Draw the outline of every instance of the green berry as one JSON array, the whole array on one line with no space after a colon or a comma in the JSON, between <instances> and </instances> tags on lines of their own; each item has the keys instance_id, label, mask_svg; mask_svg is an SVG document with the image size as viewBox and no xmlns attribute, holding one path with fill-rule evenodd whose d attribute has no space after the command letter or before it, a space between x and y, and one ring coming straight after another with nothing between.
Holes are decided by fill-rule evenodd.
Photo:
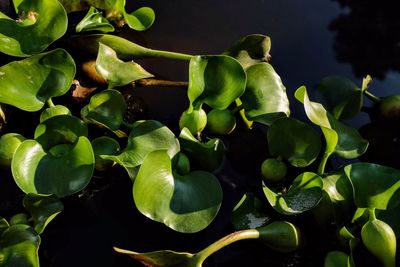
<instances>
[{"instance_id":1,"label":"green berry","mask_svg":"<svg viewBox=\"0 0 400 267\"><path fill-rule=\"evenodd\" d=\"M186 127L193 135L197 135L199 133L203 131L207 123L207 115L203 109L198 109L200 110L193 110L192 112L184 111L181 116L179 121L179 125L181 130Z\"/></svg>"},{"instance_id":2,"label":"green berry","mask_svg":"<svg viewBox=\"0 0 400 267\"><path fill-rule=\"evenodd\" d=\"M15 133L7 133L0 137L0 165L3 167L10 167L11 165L11 161L15 152L18 147L25 139L22 135Z\"/></svg>"}]
</instances>

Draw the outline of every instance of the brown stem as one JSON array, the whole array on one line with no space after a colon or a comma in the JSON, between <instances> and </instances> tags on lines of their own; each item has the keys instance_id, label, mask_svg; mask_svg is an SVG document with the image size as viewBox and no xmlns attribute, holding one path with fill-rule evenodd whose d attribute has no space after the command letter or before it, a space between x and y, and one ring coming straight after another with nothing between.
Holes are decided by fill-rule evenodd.
<instances>
[{"instance_id":1,"label":"brown stem","mask_svg":"<svg viewBox=\"0 0 400 267\"><path fill-rule=\"evenodd\" d=\"M174 81L155 79L150 79L141 79L134 82L134 86L159 86L178 87L188 87L188 82L178 81Z\"/></svg>"}]
</instances>

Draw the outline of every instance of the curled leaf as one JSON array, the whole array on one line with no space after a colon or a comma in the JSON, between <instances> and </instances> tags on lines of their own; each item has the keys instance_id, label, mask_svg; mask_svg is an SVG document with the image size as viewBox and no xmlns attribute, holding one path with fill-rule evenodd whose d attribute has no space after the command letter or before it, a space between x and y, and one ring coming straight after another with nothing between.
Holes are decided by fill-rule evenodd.
<instances>
[{"instance_id":1,"label":"curled leaf","mask_svg":"<svg viewBox=\"0 0 400 267\"><path fill-rule=\"evenodd\" d=\"M88 12L82 20L77 24L76 28L76 32L93 31L99 31L104 33L108 32L112 32L114 31L114 27L110 23L104 16L103 18L102 12L98 11L95 7L91 7Z\"/></svg>"}]
</instances>

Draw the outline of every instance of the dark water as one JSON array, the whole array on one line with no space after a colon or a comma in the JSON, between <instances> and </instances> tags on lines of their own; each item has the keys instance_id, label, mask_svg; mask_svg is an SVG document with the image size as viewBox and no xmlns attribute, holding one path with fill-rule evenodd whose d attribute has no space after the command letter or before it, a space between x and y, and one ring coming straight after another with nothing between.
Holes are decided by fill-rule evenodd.
<instances>
[{"instance_id":1,"label":"dark water","mask_svg":"<svg viewBox=\"0 0 400 267\"><path fill-rule=\"evenodd\" d=\"M299 86L306 85L312 91L313 86L325 76L333 74L342 75L351 79L357 84L361 84L362 76L370 74L375 78L371 91L382 96L400 91L400 77L395 62L398 44L394 34L397 26L391 15L378 1L364 1L364 9L357 6L341 6L337 1L325 0L241 0L218 1L206 0L179 1L175 0L128 0L128 10L147 5L155 10L156 22L147 32L139 34L137 38L142 44L151 48L176 51L192 54L220 54L237 40L246 35L256 33L269 35L272 40L272 64L280 75L287 88L290 97ZM77 267L96 266L139 266L126 257L117 255L110 248L115 245L144 251L157 249L198 250L232 229L225 225L229 219L229 210L223 210L218 217L218 222L199 234L189 235L178 234L146 219L135 210L131 194L131 182L121 170L110 174L108 180L99 182L102 189L98 192L89 188L90 194L65 200L66 209L48 228L43 236L41 255L43 262L42 266L73 266ZM292 254L286 258L262 250L253 243L244 243L244 246L232 246L212 259L207 266L304 266L322 266L320 256L312 257L311 253L298 260L298 254ZM145 98L150 107L149 116L168 121L177 119L179 112L171 113L170 110L183 111L187 106L184 89L137 88L137 94ZM147 60L142 63L149 71L163 78L174 80L187 80L187 63L164 60ZM362 115L351 121L356 126L362 125L367 119L367 115ZM294 112L302 112L301 108L293 102L292 107ZM227 187L228 194L232 188Z\"/></svg>"}]
</instances>

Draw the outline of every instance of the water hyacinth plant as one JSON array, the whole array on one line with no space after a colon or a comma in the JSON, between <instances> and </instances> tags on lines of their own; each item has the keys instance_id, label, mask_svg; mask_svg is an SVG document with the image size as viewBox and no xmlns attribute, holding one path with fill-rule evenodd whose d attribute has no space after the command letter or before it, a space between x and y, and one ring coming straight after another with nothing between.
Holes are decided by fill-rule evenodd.
<instances>
[{"instance_id":1,"label":"water hyacinth plant","mask_svg":"<svg viewBox=\"0 0 400 267\"><path fill-rule=\"evenodd\" d=\"M399 96L377 97L370 92L372 78L366 75L360 86L343 77L331 76L323 78L314 89L299 85L292 98L303 106L305 116L291 112L288 91L270 61L271 38L262 34L254 34L244 37L219 54L199 55L152 49L119 36L114 31L119 27L130 32L147 30L153 23L156 16L151 8L143 7L127 13L124 0L103 1L12 0L15 14L0 13L0 52L8 56L9 61L0 67L0 113L1 117L0 164L5 179L10 178L24 196L16 214L0 216L0 266L15 267L39 267L42 254L40 248L45 229L64 210L64 204L80 200L99 180L106 181L108 176L118 175L129 181L132 208L149 225L180 236L194 235L204 233L219 222L223 222L225 231L213 236L209 246L196 252L177 252L168 248L139 253L134 238L121 249L119 244L110 245L110 251L119 257L128 256L146 266L204 267L214 253L237 241L251 238L258 248L283 258L296 253L304 255L311 251L317 238L323 238L327 246L317 258L319 266L365 266L366 259L386 267L396 267L397 241L400 231L400 169L369 161L368 150L376 148L371 136L347 124L347 120L364 112L364 98L372 100L370 125L399 123ZM141 103L128 101L136 87L148 84L163 86L183 85L186 90L185 100L187 105L174 122L140 116ZM138 63L144 58L161 58L186 62L188 70L187 82L161 80ZM265 151L260 155L246 150L254 140L245 139L246 145L236 149L238 138L261 131ZM32 119L33 126L19 121L13 114L15 110ZM72 11L82 19L75 26L68 22ZM320 102L310 97L311 89L318 93ZM77 86L88 80L94 87ZM243 184L238 186L237 176L245 177ZM86 55L83 63L77 52ZM251 165L246 166L246 157L250 158ZM230 220L220 220L227 213Z\"/></svg>"}]
</instances>

